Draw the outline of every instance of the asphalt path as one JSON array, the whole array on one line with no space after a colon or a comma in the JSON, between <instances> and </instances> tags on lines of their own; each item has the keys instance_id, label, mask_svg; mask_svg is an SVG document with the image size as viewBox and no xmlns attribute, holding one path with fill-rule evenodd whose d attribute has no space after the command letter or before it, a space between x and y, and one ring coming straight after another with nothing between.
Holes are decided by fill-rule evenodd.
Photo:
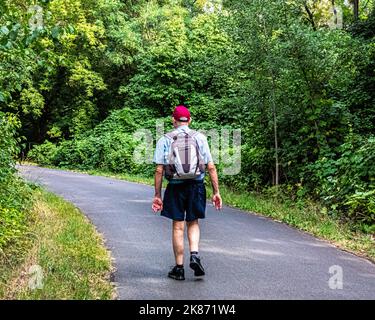
<instances>
[{"instance_id":1,"label":"asphalt path","mask_svg":"<svg viewBox=\"0 0 375 320\"><path fill-rule=\"evenodd\" d=\"M168 269L174 264L171 242L171 221L152 212L150 207L154 188L145 185L108 178L31 166L21 166L18 171L29 180L42 185L76 205L91 221L105 238L107 247L112 253L116 270L114 276L119 299L186 299L199 300L232 299L375 299L375 265L367 260L338 249L332 245L285 225L260 216L224 206L223 211L217 212L208 203L206 219L201 220L201 239L200 252L207 276L196 279L188 266L188 246L185 240L185 281L177 281L167 278Z\"/></svg>"}]
</instances>

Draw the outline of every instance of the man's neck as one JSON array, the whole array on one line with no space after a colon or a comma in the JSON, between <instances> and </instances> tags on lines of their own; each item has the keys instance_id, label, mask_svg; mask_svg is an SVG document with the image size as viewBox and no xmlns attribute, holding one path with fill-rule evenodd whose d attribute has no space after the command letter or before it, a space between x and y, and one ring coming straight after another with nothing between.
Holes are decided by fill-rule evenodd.
<instances>
[{"instance_id":1,"label":"man's neck","mask_svg":"<svg viewBox=\"0 0 375 320\"><path fill-rule=\"evenodd\" d=\"M177 125L176 129L188 129L188 127L189 129L188 124L183 124L178 126Z\"/></svg>"}]
</instances>

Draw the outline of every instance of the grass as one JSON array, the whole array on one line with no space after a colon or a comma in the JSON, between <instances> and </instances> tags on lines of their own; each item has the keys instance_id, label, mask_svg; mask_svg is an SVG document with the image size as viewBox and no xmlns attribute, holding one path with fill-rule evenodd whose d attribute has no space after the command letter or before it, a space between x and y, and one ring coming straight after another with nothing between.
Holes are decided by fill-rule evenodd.
<instances>
[{"instance_id":1,"label":"grass","mask_svg":"<svg viewBox=\"0 0 375 320\"><path fill-rule=\"evenodd\" d=\"M241 192L237 190L233 190L225 186L221 186L220 189L224 204L257 214L281 222L325 240L342 249L367 258L375 263L375 241L374 236L360 231L355 226L343 223L328 214L317 203L307 202L295 202L283 196L272 194L267 195L248 192ZM119 174L98 170L73 170L71 171L103 176L135 182L149 185L153 185L153 178L123 173ZM211 188L207 188L207 195L209 199L212 195Z\"/></svg>"},{"instance_id":2,"label":"grass","mask_svg":"<svg viewBox=\"0 0 375 320\"><path fill-rule=\"evenodd\" d=\"M342 249L367 258L375 263L375 240L373 235L356 230L353 225L345 224L330 216L316 203L305 201L304 203L298 202L294 202L281 196L256 194L256 193L234 191L225 186L221 188L221 193L223 198L223 202L231 206L244 210L253 212L263 216L269 217L277 221L285 223L291 226L325 240Z\"/></svg>"},{"instance_id":3,"label":"grass","mask_svg":"<svg viewBox=\"0 0 375 320\"><path fill-rule=\"evenodd\" d=\"M109 253L103 245L103 240L94 227L88 220L76 207L53 194L38 188L33 193L33 208L30 214L30 223L27 240L21 250L14 254L4 253L12 260L6 259L0 260L0 271L1 275L0 288L0 299L114 299L114 286L110 283L111 265L111 258ZM41 288L36 287L39 283Z\"/></svg>"}]
</instances>

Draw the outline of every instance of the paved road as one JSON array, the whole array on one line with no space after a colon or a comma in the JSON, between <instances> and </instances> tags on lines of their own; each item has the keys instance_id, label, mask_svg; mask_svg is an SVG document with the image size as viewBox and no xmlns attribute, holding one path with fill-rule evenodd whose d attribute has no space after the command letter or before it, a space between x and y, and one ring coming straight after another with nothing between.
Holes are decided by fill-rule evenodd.
<instances>
[{"instance_id":1,"label":"paved road","mask_svg":"<svg viewBox=\"0 0 375 320\"><path fill-rule=\"evenodd\" d=\"M22 166L20 170L22 175L35 182L39 183L73 203L83 211L105 237L107 245L115 259L115 279L120 299L313 299L375 299L375 265L366 260L337 249L329 244L282 224L252 214L226 207L219 213L208 206L207 219L201 221L202 234L201 249L202 261L208 273L203 280L195 279L190 269L186 269L186 281L178 282L166 277L169 267L174 264L170 240L171 232L169 219L152 214L150 204L154 190L149 186L101 177L36 167ZM328 282L330 277L329 268L334 265L341 266L343 273L343 289L330 289Z\"/></svg>"}]
</instances>

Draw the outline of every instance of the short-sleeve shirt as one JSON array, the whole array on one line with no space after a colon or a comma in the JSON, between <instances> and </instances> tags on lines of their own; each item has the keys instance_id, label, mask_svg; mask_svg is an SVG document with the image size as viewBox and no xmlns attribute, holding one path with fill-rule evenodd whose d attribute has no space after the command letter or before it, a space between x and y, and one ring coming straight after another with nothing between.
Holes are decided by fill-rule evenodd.
<instances>
[{"instance_id":1,"label":"short-sleeve shirt","mask_svg":"<svg viewBox=\"0 0 375 320\"><path fill-rule=\"evenodd\" d=\"M169 152L171 144L171 140L164 136L158 140L155 151L154 156L153 162L156 164L167 165L168 161ZM196 134L196 138L200 153L206 165L210 162L213 162L212 156L209 147L206 136L201 133ZM185 125L177 128L176 130L179 132L190 132L189 126ZM204 180L204 173L195 179L198 180ZM181 180L175 179L170 181L172 183L178 183L183 181Z\"/></svg>"}]
</instances>

